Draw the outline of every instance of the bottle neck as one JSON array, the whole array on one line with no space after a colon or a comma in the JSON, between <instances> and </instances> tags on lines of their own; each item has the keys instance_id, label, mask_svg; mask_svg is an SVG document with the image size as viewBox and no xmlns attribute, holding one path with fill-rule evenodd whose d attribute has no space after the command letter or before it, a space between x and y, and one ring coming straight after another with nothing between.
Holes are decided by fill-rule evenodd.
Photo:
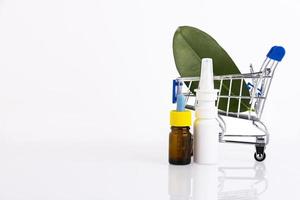
<instances>
[{"instance_id":1,"label":"bottle neck","mask_svg":"<svg viewBox=\"0 0 300 200\"><path fill-rule=\"evenodd\" d=\"M190 129L190 127L188 126L181 126L183 127L177 126L171 126L171 130L174 131L189 131Z\"/></svg>"}]
</instances>

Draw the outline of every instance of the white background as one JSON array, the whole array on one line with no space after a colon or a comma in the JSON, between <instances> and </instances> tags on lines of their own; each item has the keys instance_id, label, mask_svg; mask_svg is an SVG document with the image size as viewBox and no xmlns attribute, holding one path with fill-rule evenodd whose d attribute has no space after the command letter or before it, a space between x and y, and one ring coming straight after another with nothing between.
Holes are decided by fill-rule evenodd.
<instances>
[{"instance_id":1,"label":"white background","mask_svg":"<svg viewBox=\"0 0 300 200\"><path fill-rule=\"evenodd\" d=\"M157 1L135 0L122 1L86 0L55 0L49 1L27 0L0 0L0 199L167 199L172 197L168 180L173 176L174 168L168 165L167 154L169 126L169 110L174 107L171 103L171 80L178 76L172 53L172 37L177 27L183 25L194 26L209 33L227 50L242 72L247 72L251 62L257 70L272 45L283 45L286 49L286 56L277 69L263 117L271 133L271 142L267 150L267 158L265 162L268 189L261 195L246 195L250 199L279 199L298 196L297 187L300 180L298 151L300 150L299 105L300 90L297 82L299 74L298 54L300 29L298 28L300 3L296 0L250 1L231 0L227 1L185 1L173 0ZM254 165L253 146L221 145L221 158L220 167L227 165L235 167ZM199 172L195 164L181 169L186 173ZM234 129L247 130L234 120L231 124ZM229 185L230 191L236 191L240 181ZM198 199L198 194L186 192L191 198ZM225 198L219 190L219 199ZM254 188L251 184L245 188ZM197 174L191 179L197 179Z\"/></svg>"}]
</instances>

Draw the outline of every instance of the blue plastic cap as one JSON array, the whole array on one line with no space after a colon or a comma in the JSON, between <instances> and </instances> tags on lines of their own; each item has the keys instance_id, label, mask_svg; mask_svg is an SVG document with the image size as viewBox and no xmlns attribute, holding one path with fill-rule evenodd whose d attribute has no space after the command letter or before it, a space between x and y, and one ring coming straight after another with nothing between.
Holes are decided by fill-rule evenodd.
<instances>
[{"instance_id":1,"label":"blue plastic cap","mask_svg":"<svg viewBox=\"0 0 300 200\"><path fill-rule=\"evenodd\" d=\"M185 111L185 98L183 94L179 94L178 96L177 94L177 109L176 110L180 112Z\"/></svg>"},{"instance_id":2,"label":"blue plastic cap","mask_svg":"<svg viewBox=\"0 0 300 200\"><path fill-rule=\"evenodd\" d=\"M285 49L283 47L279 46L273 46L270 50L267 55L268 58L275 60L279 62L282 60L285 54Z\"/></svg>"}]
</instances>

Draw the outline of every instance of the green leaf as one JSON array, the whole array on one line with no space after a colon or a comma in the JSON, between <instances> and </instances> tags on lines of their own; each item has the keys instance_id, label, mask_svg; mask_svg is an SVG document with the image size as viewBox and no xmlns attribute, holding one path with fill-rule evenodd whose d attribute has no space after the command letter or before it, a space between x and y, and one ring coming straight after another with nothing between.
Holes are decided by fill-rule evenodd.
<instances>
[{"instance_id":1,"label":"green leaf","mask_svg":"<svg viewBox=\"0 0 300 200\"><path fill-rule=\"evenodd\" d=\"M202 58L213 58L214 75L240 74L239 70L233 61L223 48L208 34L194 27L182 26L177 29L174 35L173 42L173 52L176 65L178 71L181 77L194 77L200 76L200 67ZM238 96L240 92L241 80L232 80L231 95ZM238 112L238 99L231 98L230 101L229 112ZM249 99L242 99L241 101L240 112L248 111L250 108ZM223 81L223 85L221 91L221 95L229 95L229 87L230 83L228 79L227 81ZM228 98L221 98L219 102L219 109L226 111ZM243 81L242 92L242 96L250 96L246 83ZM192 93L198 87L198 83L195 82L191 88ZM218 89L220 84L219 81L215 81L215 88Z\"/></svg>"}]
</instances>

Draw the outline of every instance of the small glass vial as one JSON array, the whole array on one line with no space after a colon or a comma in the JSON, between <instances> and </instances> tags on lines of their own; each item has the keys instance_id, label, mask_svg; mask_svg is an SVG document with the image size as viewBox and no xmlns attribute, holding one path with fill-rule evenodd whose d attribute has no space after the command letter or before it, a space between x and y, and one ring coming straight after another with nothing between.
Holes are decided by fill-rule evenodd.
<instances>
[{"instance_id":1,"label":"small glass vial","mask_svg":"<svg viewBox=\"0 0 300 200\"><path fill-rule=\"evenodd\" d=\"M192 148L192 135L190 131L191 119L191 112L189 111L171 111L170 115L170 119L171 131L169 135L169 162L170 164L181 165L185 165L190 164L191 160Z\"/></svg>"}]
</instances>

